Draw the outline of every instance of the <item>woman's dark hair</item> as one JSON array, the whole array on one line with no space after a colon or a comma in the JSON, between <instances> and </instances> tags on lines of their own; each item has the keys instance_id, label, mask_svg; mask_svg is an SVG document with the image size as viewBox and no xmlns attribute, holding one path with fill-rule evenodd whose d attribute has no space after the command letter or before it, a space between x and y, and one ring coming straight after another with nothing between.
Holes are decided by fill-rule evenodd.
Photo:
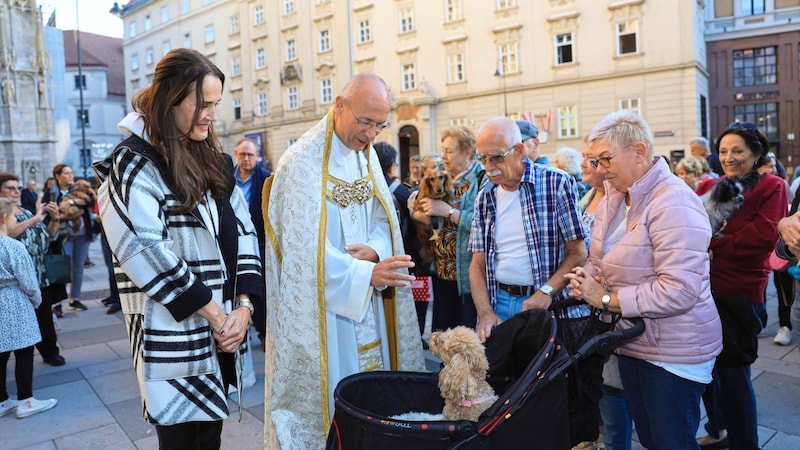
<instances>
[{"instance_id":1,"label":"woman's dark hair","mask_svg":"<svg viewBox=\"0 0 800 450\"><path fill-rule=\"evenodd\" d=\"M0 172L0 187L2 187L6 182L11 181L15 181L19 182L19 177L11 172L7 172L3 171L4 172Z\"/></svg>"},{"instance_id":2,"label":"woman's dark hair","mask_svg":"<svg viewBox=\"0 0 800 450\"><path fill-rule=\"evenodd\" d=\"M165 163L170 173L176 198L182 203L173 211L186 214L204 201L203 194L209 190L213 199L222 199L228 189L229 175L220 144L213 131L213 126L208 128L208 136L203 142L189 139L191 128L184 133L178 128L174 115L174 109L188 96L193 94L196 99L196 108L192 121L192 125L199 120L204 103L202 86L206 76L211 75L218 78L224 87L225 75L208 58L195 50L181 48L171 50L157 64L151 85L139 92L132 100L133 109L142 115L144 123L144 132L150 143Z\"/></svg>"},{"instance_id":3,"label":"woman's dark hair","mask_svg":"<svg viewBox=\"0 0 800 450\"><path fill-rule=\"evenodd\" d=\"M753 153L758 155L758 159L754 165L753 170L768 163L769 141L765 134L759 130L757 126L751 123L743 122L733 122L717 137L715 145L717 153L719 150L719 144L722 138L728 134L735 134L741 137L745 142L748 147Z\"/></svg>"},{"instance_id":4,"label":"woman's dark hair","mask_svg":"<svg viewBox=\"0 0 800 450\"><path fill-rule=\"evenodd\" d=\"M55 178L62 173L64 169L70 167L69 165L65 164L58 164L54 166L53 171L53 177Z\"/></svg>"}]
</instances>

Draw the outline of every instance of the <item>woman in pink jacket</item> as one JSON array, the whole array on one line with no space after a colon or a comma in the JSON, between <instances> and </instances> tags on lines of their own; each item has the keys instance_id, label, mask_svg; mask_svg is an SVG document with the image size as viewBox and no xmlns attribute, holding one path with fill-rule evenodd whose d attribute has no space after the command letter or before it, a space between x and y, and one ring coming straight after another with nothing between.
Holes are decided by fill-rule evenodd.
<instances>
[{"instance_id":1,"label":"woman in pink jacket","mask_svg":"<svg viewBox=\"0 0 800 450\"><path fill-rule=\"evenodd\" d=\"M644 119L631 111L620 111L608 115L595 126L588 138L590 161L605 178L606 196L597 209L591 240L590 257L585 267L577 267L566 277L570 279L571 296L581 298L593 307L622 314L621 328L633 326L624 318L642 317L647 325L644 334L619 348L619 367L626 400L634 420L640 441L645 448L696 449L695 433L699 426L701 394L711 377L716 355L720 353L722 345L720 320L710 292L708 247L711 237L709 221L699 197L682 181L673 175L663 158L654 157L652 134Z\"/></svg>"}]
</instances>

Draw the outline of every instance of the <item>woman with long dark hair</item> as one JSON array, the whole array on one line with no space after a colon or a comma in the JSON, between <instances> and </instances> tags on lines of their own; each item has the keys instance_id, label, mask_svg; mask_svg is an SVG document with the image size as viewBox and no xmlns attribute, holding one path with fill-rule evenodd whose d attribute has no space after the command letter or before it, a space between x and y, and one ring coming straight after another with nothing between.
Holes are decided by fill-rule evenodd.
<instances>
[{"instance_id":1,"label":"woman with long dark hair","mask_svg":"<svg viewBox=\"0 0 800 450\"><path fill-rule=\"evenodd\" d=\"M103 227L115 260L117 285L128 331L146 419L156 425L160 448L220 448L223 419L228 416L227 389L242 379L236 359L246 352L245 335L253 308L252 297L261 296L261 269L256 234L243 197L234 182L231 158L223 153L213 130L225 78L221 71L202 54L190 49L175 49L166 54L156 67L152 83L133 98L133 112L120 122L120 129L130 135L107 159L94 166L102 182L98 193Z\"/></svg>"}]
</instances>

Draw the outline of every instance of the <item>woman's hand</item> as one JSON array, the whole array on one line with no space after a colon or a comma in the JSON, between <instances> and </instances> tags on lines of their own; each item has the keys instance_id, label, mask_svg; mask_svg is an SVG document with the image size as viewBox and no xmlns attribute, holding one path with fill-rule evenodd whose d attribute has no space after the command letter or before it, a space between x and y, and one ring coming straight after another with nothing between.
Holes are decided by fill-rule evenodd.
<instances>
[{"instance_id":1,"label":"woman's hand","mask_svg":"<svg viewBox=\"0 0 800 450\"><path fill-rule=\"evenodd\" d=\"M442 217L446 217L453 206L441 200L433 199L429 198L425 198L418 201L423 208L423 210L428 217L435 216Z\"/></svg>"},{"instance_id":2,"label":"woman's hand","mask_svg":"<svg viewBox=\"0 0 800 450\"><path fill-rule=\"evenodd\" d=\"M224 323L220 328L214 330L213 336L217 343L217 347L218 351L229 353L234 353L238 347L243 342L250 319L250 313L248 308L244 307L239 307L226 316Z\"/></svg>"},{"instance_id":3,"label":"woman's hand","mask_svg":"<svg viewBox=\"0 0 800 450\"><path fill-rule=\"evenodd\" d=\"M602 277L590 275L583 267L578 266L572 269L572 273L564 274L565 278L569 280L568 286L571 290L569 294L571 297L581 299L595 308L602 309L602 304L601 300L602 296L606 294L605 281Z\"/></svg>"}]
</instances>

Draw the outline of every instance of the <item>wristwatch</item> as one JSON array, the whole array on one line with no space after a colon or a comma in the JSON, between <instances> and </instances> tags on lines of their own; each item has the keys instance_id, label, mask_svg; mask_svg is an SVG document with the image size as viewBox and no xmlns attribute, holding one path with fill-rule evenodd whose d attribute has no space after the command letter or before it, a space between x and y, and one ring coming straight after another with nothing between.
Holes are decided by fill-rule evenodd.
<instances>
[{"instance_id":1,"label":"wristwatch","mask_svg":"<svg viewBox=\"0 0 800 450\"><path fill-rule=\"evenodd\" d=\"M451 208L448 210L448 214L447 219L450 220L451 220L452 215L456 213L457 210L455 208Z\"/></svg>"},{"instance_id":2,"label":"wristwatch","mask_svg":"<svg viewBox=\"0 0 800 450\"><path fill-rule=\"evenodd\" d=\"M242 298L238 300L236 308L242 307L246 307L249 310L251 317L254 313L254 308L253 304L249 298Z\"/></svg>"},{"instance_id":3,"label":"wristwatch","mask_svg":"<svg viewBox=\"0 0 800 450\"><path fill-rule=\"evenodd\" d=\"M552 296L553 290L555 289L551 286L546 284L539 288L539 292L540 291L546 295L551 296Z\"/></svg>"},{"instance_id":4,"label":"wristwatch","mask_svg":"<svg viewBox=\"0 0 800 450\"><path fill-rule=\"evenodd\" d=\"M609 310L609 306L611 301L611 297L610 293L605 293L601 298L601 302L603 310L603 311L608 312Z\"/></svg>"}]
</instances>

